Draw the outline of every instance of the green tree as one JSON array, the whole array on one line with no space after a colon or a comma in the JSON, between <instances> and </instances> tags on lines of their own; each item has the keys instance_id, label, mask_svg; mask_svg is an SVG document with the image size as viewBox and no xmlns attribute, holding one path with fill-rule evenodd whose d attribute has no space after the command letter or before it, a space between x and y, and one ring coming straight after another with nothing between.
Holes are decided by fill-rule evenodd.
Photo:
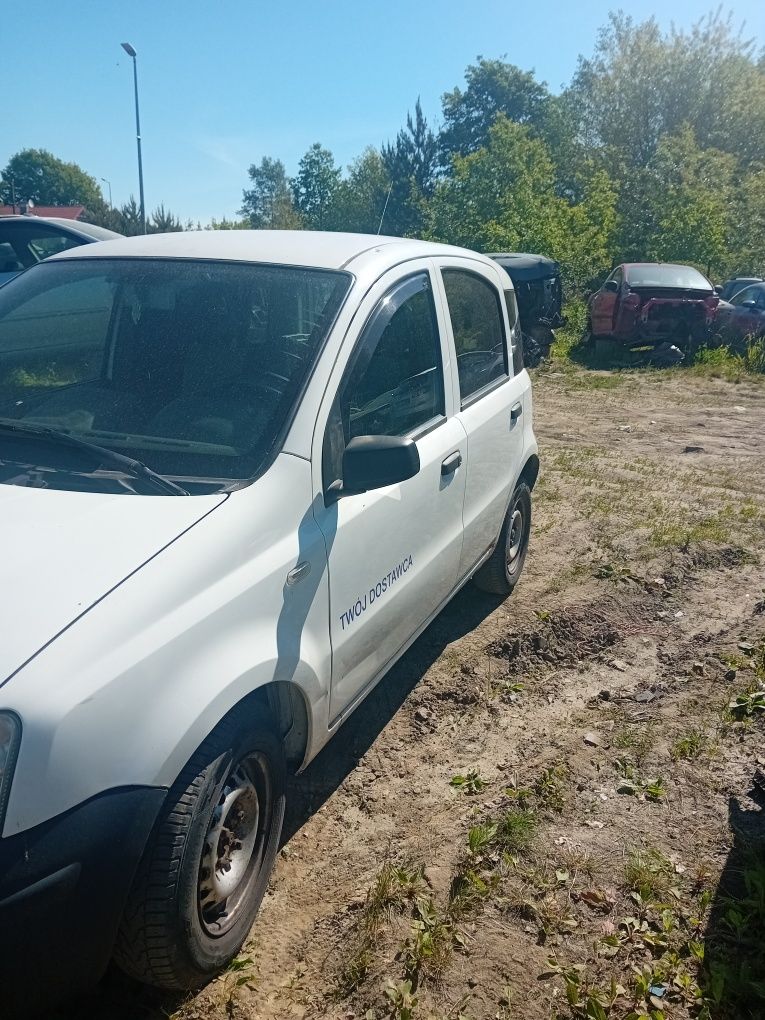
<instances>
[{"instance_id":1,"label":"green tree","mask_svg":"<svg viewBox=\"0 0 765 1020\"><path fill-rule=\"evenodd\" d=\"M233 230L250 229L251 226L249 221L244 219L236 220L227 218L225 215L221 220L217 220L214 216L206 229L212 230Z\"/></svg>"},{"instance_id":2,"label":"green tree","mask_svg":"<svg viewBox=\"0 0 765 1020\"><path fill-rule=\"evenodd\" d=\"M311 229L327 229L331 223L333 205L340 184L341 170L335 165L332 153L317 142L310 147L300 161L297 174L292 183L292 192L294 203L306 226Z\"/></svg>"},{"instance_id":3,"label":"green tree","mask_svg":"<svg viewBox=\"0 0 765 1020\"><path fill-rule=\"evenodd\" d=\"M500 114L490 130L487 146L465 157L455 156L452 176L439 183L429 207L428 237L484 251L529 251L542 253L561 261L568 285L578 288L610 266L610 253L616 220L614 188L604 171L595 175L585 200L575 205L556 194L555 169L546 145L531 135L529 128L510 121Z\"/></svg>"},{"instance_id":4,"label":"green tree","mask_svg":"<svg viewBox=\"0 0 765 1020\"><path fill-rule=\"evenodd\" d=\"M252 164L248 171L252 187L244 190L242 207L239 213L248 221L249 227L257 229L295 229L300 227L300 217L295 209L284 165L281 160L264 157L259 165Z\"/></svg>"},{"instance_id":5,"label":"green tree","mask_svg":"<svg viewBox=\"0 0 765 1020\"><path fill-rule=\"evenodd\" d=\"M690 126L686 125L676 135L665 135L659 142L656 153L648 169L649 190L647 198L655 233L646 246L646 255L660 261L692 262L706 272L723 273L729 260L728 222L734 182L735 157L715 149L700 149Z\"/></svg>"},{"instance_id":6,"label":"green tree","mask_svg":"<svg viewBox=\"0 0 765 1020\"><path fill-rule=\"evenodd\" d=\"M729 211L730 260L727 271L733 275L754 275L765 276L765 168L755 167L750 173L746 174L734 193Z\"/></svg>"},{"instance_id":7,"label":"green tree","mask_svg":"<svg viewBox=\"0 0 765 1020\"><path fill-rule=\"evenodd\" d=\"M77 164L60 160L46 149L24 149L12 156L0 175L0 200L9 204L14 190L17 204L31 200L37 205L67 206L72 205L84 205L89 214L99 214L106 208L101 190L95 179L80 168Z\"/></svg>"},{"instance_id":8,"label":"green tree","mask_svg":"<svg viewBox=\"0 0 765 1020\"><path fill-rule=\"evenodd\" d=\"M469 65L465 72L466 90L456 88L442 96L443 124L439 139L442 164L447 168L455 155L465 156L483 147L488 141L490 130L499 113L520 124L541 125L550 97L545 83L538 82L532 74L502 60L477 57L477 64Z\"/></svg>"},{"instance_id":9,"label":"green tree","mask_svg":"<svg viewBox=\"0 0 765 1020\"><path fill-rule=\"evenodd\" d=\"M331 215L331 229L368 233L376 233L379 227L390 185L390 178L380 152L373 147L369 148L349 166L347 177L341 181L334 197Z\"/></svg>"},{"instance_id":10,"label":"green tree","mask_svg":"<svg viewBox=\"0 0 765 1020\"><path fill-rule=\"evenodd\" d=\"M181 220L164 207L164 203L161 203L152 214L147 225L147 233L153 233L176 232L184 230Z\"/></svg>"},{"instance_id":11,"label":"green tree","mask_svg":"<svg viewBox=\"0 0 765 1020\"><path fill-rule=\"evenodd\" d=\"M742 162L765 161L765 74L754 58L754 44L735 29L731 15L723 16L719 10L686 30L672 28L665 36L654 18L638 23L622 12L610 14L608 25L600 31L592 58L581 58L571 89L580 134L587 146L602 153L611 172L623 173L644 166L652 159L664 134L675 134L688 123L699 145L731 152Z\"/></svg>"},{"instance_id":12,"label":"green tree","mask_svg":"<svg viewBox=\"0 0 765 1020\"><path fill-rule=\"evenodd\" d=\"M134 196L131 194L128 201L119 208L118 213L120 226L116 226L113 228L128 236L140 235L142 231L141 224L140 208Z\"/></svg>"},{"instance_id":13,"label":"green tree","mask_svg":"<svg viewBox=\"0 0 765 1020\"><path fill-rule=\"evenodd\" d=\"M416 236L421 233L424 221L424 207L435 186L438 155L438 142L425 117L418 97L415 107L414 116L408 112L405 128L399 131L394 142L383 146L381 152L382 160L390 182L390 193L382 230L383 233L405 236Z\"/></svg>"}]
</instances>

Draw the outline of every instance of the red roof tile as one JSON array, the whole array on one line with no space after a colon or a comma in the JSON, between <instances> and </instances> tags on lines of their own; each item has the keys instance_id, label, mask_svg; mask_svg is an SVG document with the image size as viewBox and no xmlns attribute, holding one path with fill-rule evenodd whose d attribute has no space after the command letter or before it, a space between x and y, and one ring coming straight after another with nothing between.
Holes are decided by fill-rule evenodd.
<instances>
[{"instance_id":1,"label":"red roof tile","mask_svg":"<svg viewBox=\"0 0 765 1020\"><path fill-rule=\"evenodd\" d=\"M80 205L73 205L60 207L35 206L29 211L28 215L61 218L75 220L79 219L85 210L85 207ZM17 203L15 210L11 205L0 205L0 216L16 214L20 213L21 209L21 204Z\"/></svg>"}]
</instances>

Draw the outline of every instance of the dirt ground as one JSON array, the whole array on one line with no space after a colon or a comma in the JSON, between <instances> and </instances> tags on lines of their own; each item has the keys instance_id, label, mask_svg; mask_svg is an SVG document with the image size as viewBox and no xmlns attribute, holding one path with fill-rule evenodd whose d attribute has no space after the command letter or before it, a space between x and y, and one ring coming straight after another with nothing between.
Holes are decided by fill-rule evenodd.
<instances>
[{"instance_id":1,"label":"dirt ground","mask_svg":"<svg viewBox=\"0 0 765 1020\"><path fill-rule=\"evenodd\" d=\"M765 867L757 842L765 836L765 745L765 559L765 384L733 383L684 371L599 374L554 364L535 376L535 418L543 470L535 494L532 540L522 583L506 603L463 589L293 787L285 840L270 892L237 964L202 992L181 999L157 996L112 973L93 994L55 1017L124 1020L263 1018L530 1020L553 1018L765 1017Z\"/></svg>"}]
</instances>

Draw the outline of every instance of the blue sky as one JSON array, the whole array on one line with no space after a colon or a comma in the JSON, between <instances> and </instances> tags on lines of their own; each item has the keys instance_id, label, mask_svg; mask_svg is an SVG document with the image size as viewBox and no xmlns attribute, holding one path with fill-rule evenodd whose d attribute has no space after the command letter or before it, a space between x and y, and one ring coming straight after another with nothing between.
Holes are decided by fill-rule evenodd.
<instances>
[{"instance_id":1,"label":"blue sky","mask_svg":"<svg viewBox=\"0 0 765 1020\"><path fill-rule=\"evenodd\" d=\"M138 52L146 201L149 212L161 201L179 215L206 221L237 212L248 166L265 155L282 157L290 174L310 144L321 140L344 166L364 149L394 137L419 94L428 119L438 121L441 93L463 83L464 68L478 56L501 57L532 70L556 91L572 77L579 53L591 53L596 33L615 4L593 0L389 0L383 3L355 0L264 2L250 0L29 0L16 10L10 32L7 9L0 67L0 168L20 147L44 147L63 159L75 161L96 177L110 179L115 205L137 191L131 60L119 49L121 41L130 41ZM663 26L688 25L715 7L717 0L630 0L629 11L638 20L654 14ZM736 0L727 6L761 47L765 42L765 1Z\"/></svg>"}]
</instances>

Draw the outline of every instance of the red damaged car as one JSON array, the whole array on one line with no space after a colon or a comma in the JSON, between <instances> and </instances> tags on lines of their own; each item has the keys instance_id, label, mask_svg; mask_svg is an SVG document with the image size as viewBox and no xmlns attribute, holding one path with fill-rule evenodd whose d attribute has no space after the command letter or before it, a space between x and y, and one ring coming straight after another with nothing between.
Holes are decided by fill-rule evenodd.
<instances>
[{"instance_id":1,"label":"red damaged car","mask_svg":"<svg viewBox=\"0 0 765 1020\"><path fill-rule=\"evenodd\" d=\"M710 333L719 301L712 284L701 272L689 266L664 263L625 263L615 268L599 290L589 300L588 328L592 339L609 339L629 347L636 347L671 343L683 347L700 342Z\"/></svg>"}]
</instances>

